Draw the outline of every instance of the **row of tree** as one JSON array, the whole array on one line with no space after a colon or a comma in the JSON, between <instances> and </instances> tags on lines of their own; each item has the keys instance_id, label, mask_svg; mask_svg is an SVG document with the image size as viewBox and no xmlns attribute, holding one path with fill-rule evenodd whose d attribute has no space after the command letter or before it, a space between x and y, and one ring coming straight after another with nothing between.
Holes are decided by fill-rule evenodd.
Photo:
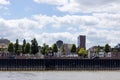
<instances>
[{"instance_id":1,"label":"row of tree","mask_svg":"<svg viewBox=\"0 0 120 80\"><path fill-rule=\"evenodd\" d=\"M43 55L49 55L50 52L53 56L53 54L58 52L58 48L56 43L54 44L50 47L48 46L50 45L44 44L42 45L44 46L38 46L38 43L36 39L34 38L35 39L31 40L31 43L27 42L26 41L24 38L23 43L22 45L19 44L19 40L17 38L15 44L11 43L13 42L10 42L8 47L8 51L12 54L14 53L15 54L23 53L24 54L29 54L27 53L35 54L39 52L39 48L40 50ZM77 48L75 44L73 44L70 51L72 52L70 53L76 54L76 53L80 56L86 57L88 53L87 52L84 48ZM112 48L108 45L110 44L106 44L104 48L104 50L106 53L110 52L110 48ZM63 45L61 49L62 53L65 54L66 52L65 46ZM101 48L99 45L96 50L97 53L99 53Z\"/></svg>"},{"instance_id":2,"label":"row of tree","mask_svg":"<svg viewBox=\"0 0 120 80\"><path fill-rule=\"evenodd\" d=\"M58 51L57 45L55 44L52 45L52 47L49 47L49 45L43 44L43 47L41 47L41 53L43 54L47 54L48 56L48 53L57 53ZM77 54L80 56L86 57L87 55L87 51L83 48L79 48L78 50L75 44L73 44L70 51L72 52L70 53ZM64 44L61 49L62 53L65 54L66 54L66 50Z\"/></svg>"},{"instance_id":3,"label":"row of tree","mask_svg":"<svg viewBox=\"0 0 120 80\"><path fill-rule=\"evenodd\" d=\"M8 50L11 54L15 54L13 53L17 54L21 53L25 54L29 53L36 54L38 51L38 44L36 39L34 38L35 39L31 40L31 46L30 43L26 42L25 38L23 41L23 45L21 45L20 46L19 41L20 40L16 39L16 43L14 45L11 41L8 46Z\"/></svg>"},{"instance_id":4,"label":"row of tree","mask_svg":"<svg viewBox=\"0 0 120 80\"><path fill-rule=\"evenodd\" d=\"M12 54L20 54L18 53L29 54L27 53L35 54L39 52L39 48L41 52L43 55L48 55L50 52L53 56L53 54L58 52L58 48L56 43L54 43L50 48L49 45L45 44L42 45L44 46L38 46L37 40L34 38L35 39L31 40L31 43L27 42L26 41L24 38L23 43L22 45L19 44L19 40L17 38L15 43L14 45L11 41L8 46L8 51ZM87 51L83 48L79 49L77 49L75 44L73 44L71 48L71 53L75 54L78 53L78 54L83 56L87 55ZM64 55L66 52L65 46L63 44L62 49L63 50L61 50Z\"/></svg>"},{"instance_id":5,"label":"row of tree","mask_svg":"<svg viewBox=\"0 0 120 80\"><path fill-rule=\"evenodd\" d=\"M104 52L107 53L111 51L111 46L108 44L106 44L103 48ZM101 48L98 44L96 51L98 53L99 53Z\"/></svg>"}]
</instances>

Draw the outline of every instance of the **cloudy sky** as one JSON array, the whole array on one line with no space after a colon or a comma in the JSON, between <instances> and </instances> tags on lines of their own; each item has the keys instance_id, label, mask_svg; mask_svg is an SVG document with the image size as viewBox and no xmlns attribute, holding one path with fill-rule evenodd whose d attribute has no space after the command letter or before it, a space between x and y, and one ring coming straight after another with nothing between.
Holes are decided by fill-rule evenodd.
<instances>
[{"instance_id":1,"label":"cloudy sky","mask_svg":"<svg viewBox=\"0 0 120 80\"><path fill-rule=\"evenodd\" d=\"M29 41L35 37L40 45L44 43L46 43L50 45L52 44L59 39L64 41L64 43L73 43L77 44L77 39L78 35L86 35L87 37L87 48L88 48L94 45L104 45L108 43L113 47L118 43L120 42L120 0L93 0L95 1L87 0L0 0L0 37L3 38L7 38L11 40L13 43L18 38L21 44L24 38L28 41Z\"/></svg>"}]
</instances>

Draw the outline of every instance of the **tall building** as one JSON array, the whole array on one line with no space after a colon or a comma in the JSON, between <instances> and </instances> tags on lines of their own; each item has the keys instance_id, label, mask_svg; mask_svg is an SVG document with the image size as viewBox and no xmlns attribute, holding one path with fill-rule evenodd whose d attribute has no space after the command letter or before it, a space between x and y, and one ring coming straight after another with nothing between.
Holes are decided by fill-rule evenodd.
<instances>
[{"instance_id":1,"label":"tall building","mask_svg":"<svg viewBox=\"0 0 120 80\"><path fill-rule=\"evenodd\" d=\"M59 40L56 42L58 48L60 49L63 45L63 41Z\"/></svg>"},{"instance_id":2,"label":"tall building","mask_svg":"<svg viewBox=\"0 0 120 80\"><path fill-rule=\"evenodd\" d=\"M86 36L85 35L82 35L78 36L78 46L79 48L83 48L86 49Z\"/></svg>"},{"instance_id":3,"label":"tall building","mask_svg":"<svg viewBox=\"0 0 120 80\"><path fill-rule=\"evenodd\" d=\"M63 41L59 40L56 42L58 48L58 52L57 55L58 53L57 57L58 56L62 55L62 51Z\"/></svg>"}]
</instances>

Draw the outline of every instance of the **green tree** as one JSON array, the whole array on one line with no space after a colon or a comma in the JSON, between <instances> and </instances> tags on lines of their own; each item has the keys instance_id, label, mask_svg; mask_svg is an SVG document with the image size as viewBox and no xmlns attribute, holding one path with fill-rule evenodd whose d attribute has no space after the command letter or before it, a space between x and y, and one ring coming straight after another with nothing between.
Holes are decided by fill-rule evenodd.
<instances>
[{"instance_id":1,"label":"green tree","mask_svg":"<svg viewBox=\"0 0 120 80\"><path fill-rule=\"evenodd\" d=\"M52 48L54 53L57 53L58 51L57 44L53 44Z\"/></svg>"},{"instance_id":2,"label":"green tree","mask_svg":"<svg viewBox=\"0 0 120 80\"><path fill-rule=\"evenodd\" d=\"M77 45L73 44L71 49L71 53L75 53L76 51L76 46Z\"/></svg>"},{"instance_id":3,"label":"green tree","mask_svg":"<svg viewBox=\"0 0 120 80\"><path fill-rule=\"evenodd\" d=\"M66 46L62 45L62 52L65 56L66 51L65 47Z\"/></svg>"},{"instance_id":4,"label":"green tree","mask_svg":"<svg viewBox=\"0 0 120 80\"><path fill-rule=\"evenodd\" d=\"M98 54L100 51L100 46L98 44L96 51Z\"/></svg>"},{"instance_id":5,"label":"green tree","mask_svg":"<svg viewBox=\"0 0 120 80\"><path fill-rule=\"evenodd\" d=\"M45 50L45 54L48 54L50 50L48 45L46 45Z\"/></svg>"},{"instance_id":6,"label":"green tree","mask_svg":"<svg viewBox=\"0 0 120 80\"><path fill-rule=\"evenodd\" d=\"M54 43L52 46L53 53L56 57L57 54L55 54L59 51L58 50L57 44Z\"/></svg>"},{"instance_id":7,"label":"green tree","mask_svg":"<svg viewBox=\"0 0 120 80\"><path fill-rule=\"evenodd\" d=\"M80 48L78 51L78 55L81 56L86 57L87 56L87 52L84 48Z\"/></svg>"},{"instance_id":8,"label":"green tree","mask_svg":"<svg viewBox=\"0 0 120 80\"><path fill-rule=\"evenodd\" d=\"M42 48L41 53L44 55L49 53L49 49L50 50L48 45L44 43Z\"/></svg>"},{"instance_id":9,"label":"green tree","mask_svg":"<svg viewBox=\"0 0 120 80\"><path fill-rule=\"evenodd\" d=\"M14 46L12 42L10 42L8 46L8 51L11 53L15 52L14 51Z\"/></svg>"},{"instance_id":10,"label":"green tree","mask_svg":"<svg viewBox=\"0 0 120 80\"><path fill-rule=\"evenodd\" d=\"M36 39L34 38L35 39L31 40L31 52L32 54L36 54L39 50L38 49L38 44Z\"/></svg>"},{"instance_id":11,"label":"green tree","mask_svg":"<svg viewBox=\"0 0 120 80\"><path fill-rule=\"evenodd\" d=\"M49 47L49 52L52 53L53 53L53 51L52 47Z\"/></svg>"},{"instance_id":12,"label":"green tree","mask_svg":"<svg viewBox=\"0 0 120 80\"><path fill-rule=\"evenodd\" d=\"M22 48L22 53L24 54L25 53L25 49L26 41L24 38Z\"/></svg>"},{"instance_id":13,"label":"green tree","mask_svg":"<svg viewBox=\"0 0 120 80\"><path fill-rule=\"evenodd\" d=\"M44 56L45 54L45 48L46 44L44 43L42 49L41 47L41 52Z\"/></svg>"},{"instance_id":14,"label":"green tree","mask_svg":"<svg viewBox=\"0 0 120 80\"><path fill-rule=\"evenodd\" d=\"M110 52L110 48L109 44L106 44L104 48L104 50L106 53Z\"/></svg>"},{"instance_id":15,"label":"green tree","mask_svg":"<svg viewBox=\"0 0 120 80\"><path fill-rule=\"evenodd\" d=\"M14 46L15 50L15 54L18 54L19 44L18 38L17 40L16 38L16 42Z\"/></svg>"},{"instance_id":16,"label":"green tree","mask_svg":"<svg viewBox=\"0 0 120 80\"><path fill-rule=\"evenodd\" d=\"M30 44L28 42L25 46L25 51L24 49L25 53L30 53Z\"/></svg>"}]
</instances>

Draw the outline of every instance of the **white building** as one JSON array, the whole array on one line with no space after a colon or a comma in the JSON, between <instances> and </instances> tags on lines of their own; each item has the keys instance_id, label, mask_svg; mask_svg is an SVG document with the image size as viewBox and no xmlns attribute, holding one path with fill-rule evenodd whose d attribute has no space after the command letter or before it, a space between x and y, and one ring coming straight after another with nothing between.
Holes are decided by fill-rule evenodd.
<instances>
[{"instance_id":1,"label":"white building","mask_svg":"<svg viewBox=\"0 0 120 80\"><path fill-rule=\"evenodd\" d=\"M65 51L66 55L70 55L71 53L71 49L73 44L64 44Z\"/></svg>"},{"instance_id":2,"label":"white building","mask_svg":"<svg viewBox=\"0 0 120 80\"><path fill-rule=\"evenodd\" d=\"M0 39L0 53L8 53L8 44L11 42L7 39L2 39L4 38Z\"/></svg>"},{"instance_id":3,"label":"white building","mask_svg":"<svg viewBox=\"0 0 120 80\"><path fill-rule=\"evenodd\" d=\"M102 58L108 58L112 57L112 56L111 52L105 53L104 51L104 47L100 47L100 51L98 53L97 50L97 46L94 46L88 49L88 58L93 58L97 57Z\"/></svg>"}]
</instances>

